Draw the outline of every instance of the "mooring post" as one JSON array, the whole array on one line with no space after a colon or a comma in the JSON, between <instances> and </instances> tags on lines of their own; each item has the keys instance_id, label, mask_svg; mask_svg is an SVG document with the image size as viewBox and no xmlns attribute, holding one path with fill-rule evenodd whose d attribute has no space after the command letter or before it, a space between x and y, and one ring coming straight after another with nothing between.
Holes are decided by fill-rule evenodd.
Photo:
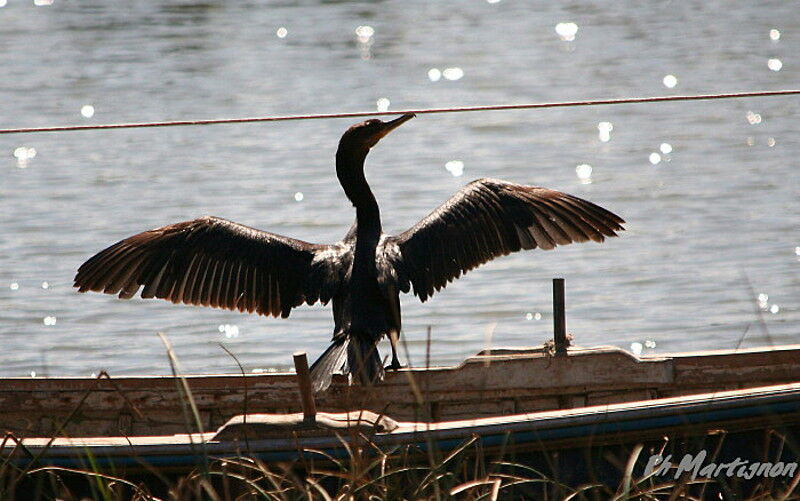
<instances>
[{"instance_id":1,"label":"mooring post","mask_svg":"<svg viewBox=\"0 0 800 501\"><path fill-rule=\"evenodd\" d=\"M301 351L293 353L294 364L298 380L298 384L305 423L314 423L316 418L316 409L315 402L311 386L311 381L306 352Z\"/></svg>"},{"instance_id":2,"label":"mooring post","mask_svg":"<svg viewBox=\"0 0 800 501\"><path fill-rule=\"evenodd\" d=\"M559 356L567 356L567 350L566 324L565 301L565 283L564 278L553 278L553 296L554 328L554 335L555 353Z\"/></svg>"}]
</instances>

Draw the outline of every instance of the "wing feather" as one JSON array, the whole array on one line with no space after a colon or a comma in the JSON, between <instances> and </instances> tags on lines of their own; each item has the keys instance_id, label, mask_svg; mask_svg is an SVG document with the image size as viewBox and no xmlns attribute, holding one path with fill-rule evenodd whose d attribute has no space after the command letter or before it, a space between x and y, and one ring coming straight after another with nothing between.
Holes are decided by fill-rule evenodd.
<instances>
[{"instance_id":1,"label":"wing feather","mask_svg":"<svg viewBox=\"0 0 800 501\"><path fill-rule=\"evenodd\" d=\"M322 298L329 300L342 285L342 280L352 257L351 247L343 244L323 245L309 243L258 230L216 217L205 217L144 232L122 240L91 257L78 270L74 284L80 292L93 291L119 295L123 299L130 299L141 289L142 298L158 297L172 302L259 313L263 315L288 316L291 309L304 303L312 304Z\"/></svg>"},{"instance_id":2,"label":"wing feather","mask_svg":"<svg viewBox=\"0 0 800 501\"><path fill-rule=\"evenodd\" d=\"M623 230L623 219L609 211L590 202L568 194L540 187L514 184L492 179L479 179L467 185L428 216L405 232L385 239L382 249L385 259L392 265L400 290L407 291L410 283L415 294L423 301L450 282L470 270L494 258L524 249L540 248L545 250L575 242L595 241L599 243Z\"/></svg>"}]
</instances>

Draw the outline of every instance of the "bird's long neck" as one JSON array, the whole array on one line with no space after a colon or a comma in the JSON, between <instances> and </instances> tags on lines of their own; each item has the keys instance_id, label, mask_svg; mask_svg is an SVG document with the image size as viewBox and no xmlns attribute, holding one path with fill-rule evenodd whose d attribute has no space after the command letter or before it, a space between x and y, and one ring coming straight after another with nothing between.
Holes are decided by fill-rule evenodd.
<instances>
[{"instance_id":1,"label":"bird's long neck","mask_svg":"<svg viewBox=\"0 0 800 501\"><path fill-rule=\"evenodd\" d=\"M357 235L360 241L370 241L374 239L376 244L382 230L378 204L364 176L364 163L368 150L344 150L340 147L336 156L336 162L337 176L348 198L356 209Z\"/></svg>"}]
</instances>

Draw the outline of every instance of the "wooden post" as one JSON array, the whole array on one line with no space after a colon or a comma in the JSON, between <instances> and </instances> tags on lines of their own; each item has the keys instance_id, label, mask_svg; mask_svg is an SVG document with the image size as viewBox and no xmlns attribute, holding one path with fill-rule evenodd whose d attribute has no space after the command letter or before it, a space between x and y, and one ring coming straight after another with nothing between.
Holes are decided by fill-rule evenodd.
<instances>
[{"instance_id":1,"label":"wooden post","mask_svg":"<svg viewBox=\"0 0 800 501\"><path fill-rule=\"evenodd\" d=\"M553 278L553 301L554 323L554 335L555 351L557 356L567 356L567 350L566 324L565 301L565 283L563 278Z\"/></svg>"},{"instance_id":2,"label":"wooden post","mask_svg":"<svg viewBox=\"0 0 800 501\"><path fill-rule=\"evenodd\" d=\"M298 380L298 385L301 399L301 403L304 415L304 421L308 423L314 423L316 418L316 411L315 402L311 386L311 381L306 352L295 352L293 356L295 368Z\"/></svg>"}]
</instances>

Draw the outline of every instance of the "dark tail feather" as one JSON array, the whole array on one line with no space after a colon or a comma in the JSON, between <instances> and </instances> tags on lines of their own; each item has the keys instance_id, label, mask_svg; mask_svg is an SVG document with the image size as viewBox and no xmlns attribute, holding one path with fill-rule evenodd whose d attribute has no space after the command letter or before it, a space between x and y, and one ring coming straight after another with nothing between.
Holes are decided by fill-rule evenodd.
<instances>
[{"instance_id":1,"label":"dark tail feather","mask_svg":"<svg viewBox=\"0 0 800 501\"><path fill-rule=\"evenodd\" d=\"M362 385L370 385L382 379L384 374L384 370L377 347L377 343L373 340L363 339L358 336L349 336L350 341L347 352L347 356L349 368L349 373L359 380Z\"/></svg>"},{"instance_id":2,"label":"dark tail feather","mask_svg":"<svg viewBox=\"0 0 800 501\"><path fill-rule=\"evenodd\" d=\"M310 369L312 382L312 388L315 393L324 391L330 386L333 374L338 373L350 374L363 385L370 385L383 378L384 370L375 341L363 340L356 336L349 336L335 340L327 349L313 364Z\"/></svg>"},{"instance_id":3,"label":"dark tail feather","mask_svg":"<svg viewBox=\"0 0 800 501\"><path fill-rule=\"evenodd\" d=\"M315 393L323 391L327 389L331 383L333 373L347 372L348 347L350 343L350 338L346 337L343 339L334 341L327 349L312 365L310 369L312 382L312 389Z\"/></svg>"}]
</instances>

